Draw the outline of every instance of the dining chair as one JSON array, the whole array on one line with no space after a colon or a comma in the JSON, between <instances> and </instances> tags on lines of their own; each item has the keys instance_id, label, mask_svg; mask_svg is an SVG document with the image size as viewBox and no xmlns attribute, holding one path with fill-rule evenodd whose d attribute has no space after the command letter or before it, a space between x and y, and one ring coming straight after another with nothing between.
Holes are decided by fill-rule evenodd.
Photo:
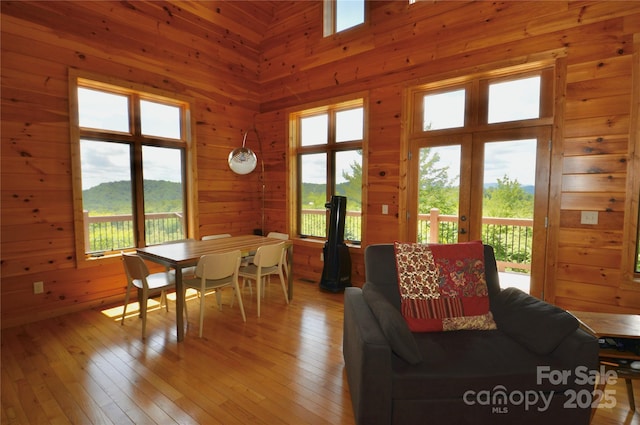
<instances>
[{"instance_id":1,"label":"dining chair","mask_svg":"<svg viewBox=\"0 0 640 425\"><path fill-rule=\"evenodd\" d=\"M203 323L205 304L205 293L215 290L219 310L222 310L221 294L220 291L223 287L232 286L234 293L237 297L244 323L246 318L240 290L238 282L238 274L241 258L241 253L238 249L236 251L203 255L199 260L196 269L194 278L183 280L184 292L189 288L195 289L200 295L199 337L202 337Z\"/></svg>"},{"instance_id":2,"label":"dining chair","mask_svg":"<svg viewBox=\"0 0 640 425\"><path fill-rule=\"evenodd\" d=\"M268 238L272 238L284 240L289 240L289 234L277 232L269 232L267 235ZM243 257L242 265L246 266L253 262L255 255L255 251L251 251L247 256ZM283 270L285 274L288 274L287 253L286 249L283 253Z\"/></svg>"},{"instance_id":3,"label":"dining chair","mask_svg":"<svg viewBox=\"0 0 640 425\"><path fill-rule=\"evenodd\" d=\"M285 247L285 242L279 242L281 243L265 245L258 248L252 263L245 266L241 266L239 270L239 274L243 279L243 283L247 280L253 280L256 282L257 294L257 314L260 318L261 308L261 299L266 277L271 275L278 274L284 294L286 303L289 304L288 295L283 273L282 260Z\"/></svg>"},{"instance_id":4,"label":"dining chair","mask_svg":"<svg viewBox=\"0 0 640 425\"><path fill-rule=\"evenodd\" d=\"M128 281L121 323L123 326L131 290L135 287L138 291L138 296L140 316L142 320L142 338L145 339L146 333L147 302L150 295L160 292L160 308L164 305L167 311L169 311L167 302L166 291L175 287L175 273L168 271L164 272L150 273L143 259L135 254L122 253L122 258L126 276Z\"/></svg>"},{"instance_id":5,"label":"dining chair","mask_svg":"<svg viewBox=\"0 0 640 425\"><path fill-rule=\"evenodd\" d=\"M274 238L278 239L287 240L289 239L289 234L277 232L269 232L267 235L268 238ZM282 262L283 272L286 276L284 277L288 277L288 270L287 249L283 250L283 258Z\"/></svg>"},{"instance_id":6,"label":"dining chair","mask_svg":"<svg viewBox=\"0 0 640 425\"><path fill-rule=\"evenodd\" d=\"M214 234L210 235L206 235L201 237L202 241L219 239L231 237L233 236L230 234ZM195 266L191 267L183 268L183 276L186 276L186 278L191 278L195 277L195 273L196 267ZM204 295L207 295L216 291L213 290ZM198 297L201 297L203 295L198 291ZM219 302L220 298L217 297Z\"/></svg>"}]
</instances>

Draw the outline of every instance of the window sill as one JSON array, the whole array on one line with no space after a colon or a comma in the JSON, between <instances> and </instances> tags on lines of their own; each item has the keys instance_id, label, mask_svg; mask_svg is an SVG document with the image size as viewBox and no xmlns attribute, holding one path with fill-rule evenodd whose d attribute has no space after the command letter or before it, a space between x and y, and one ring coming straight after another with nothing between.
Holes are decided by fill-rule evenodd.
<instances>
[{"instance_id":1,"label":"window sill","mask_svg":"<svg viewBox=\"0 0 640 425\"><path fill-rule=\"evenodd\" d=\"M297 237L292 239L295 245L315 246L320 245L324 246L326 239L324 239L313 237ZM362 248L361 244L350 241L345 241L345 244L351 249L358 249Z\"/></svg>"}]
</instances>

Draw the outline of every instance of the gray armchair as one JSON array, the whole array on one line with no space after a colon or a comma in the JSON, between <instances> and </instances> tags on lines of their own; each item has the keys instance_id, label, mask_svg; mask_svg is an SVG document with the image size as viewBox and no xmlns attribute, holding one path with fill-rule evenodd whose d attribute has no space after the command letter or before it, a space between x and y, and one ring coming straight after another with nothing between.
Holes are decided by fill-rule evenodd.
<instances>
[{"instance_id":1,"label":"gray armchair","mask_svg":"<svg viewBox=\"0 0 640 425\"><path fill-rule=\"evenodd\" d=\"M365 425L388 424L534 424L547 423L588 424L591 409L571 399L572 395L590 396L593 386L583 375L596 370L598 365L598 341L579 328L577 320L564 310L539 300L514 288L501 290L492 247L484 245L485 269L492 313L498 330L410 333L399 311L400 302L393 244L367 246L365 253L366 282L363 288L346 288L345 293L343 354L356 423ZM560 382L550 378L550 373L563 372L568 378Z\"/></svg>"}]
</instances>

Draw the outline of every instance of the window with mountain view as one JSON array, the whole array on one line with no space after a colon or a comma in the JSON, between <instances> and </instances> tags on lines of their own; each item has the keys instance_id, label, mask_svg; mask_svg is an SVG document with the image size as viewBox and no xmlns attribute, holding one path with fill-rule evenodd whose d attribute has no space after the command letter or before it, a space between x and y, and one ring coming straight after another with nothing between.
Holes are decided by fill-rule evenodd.
<instances>
[{"instance_id":1,"label":"window with mountain view","mask_svg":"<svg viewBox=\"0 0 640 425\"><path fill-rule=\"evenodd\" d=\"M298 166L297 182L298 186L298 231L299 235L323 238L327 237L327 220L328 212L325 205L333 195L345 196L347 200L347 211L345 223L345 241L360 242L362 232L362 168L363 164L362 149L364 137L364 113L363 100L355 101L302 111L292 115L292 124L297 144Z\"/></svg>"},{"instance_id":2,"label":"window with mountain view","mask_svg":"<svg viewBox=\"0 0 640 425\"><path fill-rule=\"evenodd\" d=\"M95 257L126 249L183 239L187 236L185 167L187 142L185 129L188 103L86 79L77 78L77 156L79 163L74 165L74 172L79 173L82 217L82 227L75 230L82 234L82 253L89 257Z\"/></svg>"}]
</instances>

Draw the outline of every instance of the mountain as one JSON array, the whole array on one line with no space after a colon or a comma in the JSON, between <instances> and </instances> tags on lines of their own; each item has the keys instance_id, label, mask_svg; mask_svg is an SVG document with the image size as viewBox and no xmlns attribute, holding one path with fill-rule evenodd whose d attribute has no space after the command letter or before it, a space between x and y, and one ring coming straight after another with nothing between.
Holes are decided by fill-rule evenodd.
<instances>
[{"instance_id":1,"label":"mountain","mask_svg":"<svg viewBox=\"0 0 640 425\"><path fill-rule=\"evenodd\" d=\"M113 182L102 183L89 189L83 191L83 209L88 211L93 215L124 214L130 214L132 209L131 192L131 181L117 181ZM146 212L157 212L182 211L182 205L183 191L181 183L158 180L145 180L144 185L145 207Z\"/></svg>"}]
</instances>

